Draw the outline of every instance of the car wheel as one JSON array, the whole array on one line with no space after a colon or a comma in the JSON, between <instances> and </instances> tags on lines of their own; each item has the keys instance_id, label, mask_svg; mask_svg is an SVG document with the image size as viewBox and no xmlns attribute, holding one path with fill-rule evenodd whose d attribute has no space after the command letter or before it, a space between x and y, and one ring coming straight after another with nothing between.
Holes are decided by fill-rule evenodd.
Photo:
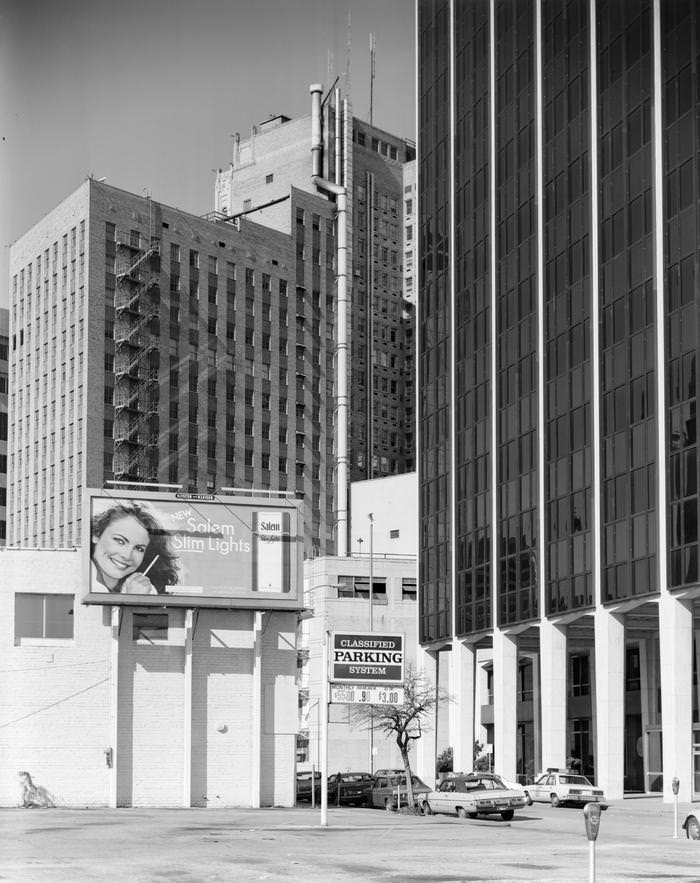
<instances>
[{"instance_id":1,"label":"car wheel","mask_svg":"<svg viewBox=\"0 0 700 883\"><path fill-rule=\"evenodd\" d=\"M524 796L526 797L527 803L528 806L532 806L533 802L533 801L529 793L530 792L524 791Z\"/></svg>"},{"instance_id":2,"label":"car wheel","mask_svg":"<svg viewBox=\"0 0 700 883\"><path fill-rule=\"evenodd\" d=\"M428 816L433 814L433 812L428 801L423 801L422 806L422 810L424 815Z\"/></svg>"},{"instance_id":3,"label":"car wheel","mask_svg":"<svg viewBox=\"0 0 700 883\"><path fill-rule=\"evenodd\" d=\"M501 818L505 821L509 821L513 819L514 815L514 810L510 810L502 811L501 814Z\"/></svg>"},{"instance_id":4,"label":"car wheel","mask_svg":"<svg viewBox=\"0 0 700 883\"><path fill-rule=\"evenodd\" d=\"M687 839L700 840L700 823L697 817L692 815L687 818L685 826Z\"/></svg>"},{"instance_id":5,"label":"car wheel","mask_svg":"<svg viewBox=\"0 0 700 883\"><path fill-rule=\"evenodd\" d=\"M395 810L393 803L389 798L385 798L385 810L388 812L394 812Z\"/></svg>"},{"instance_id":6,"label":"car wheel","mask_svg":"<svg viewBox=\"0 0 700 883\"><path fill-rule=\"evenodd\" d=\"M467 818L467 812L464 807L457 807L456 812L457 816L460 818Z\"/></svg>"},{"instance_id":7,"label":"car wheel","mask_svg":"<svg viewBox=\"0 0 700 883\"><path fill-rule=\"evenodd\" d=\"M369 807L370 805L370 801L368 796L365 796L362 800L360 805L365 808Z\"/></svg>"},{"instance_id":8,"label":"car wheel","mask_svg":"<svg viewBox=\"0 0 700 883\"><path fill-rule=\"evenodd\" d=\"M551 806L556 807L560 807L561 803L560 799L557 794L554 793L550 795Z\"/></svg>"}]
</instances>

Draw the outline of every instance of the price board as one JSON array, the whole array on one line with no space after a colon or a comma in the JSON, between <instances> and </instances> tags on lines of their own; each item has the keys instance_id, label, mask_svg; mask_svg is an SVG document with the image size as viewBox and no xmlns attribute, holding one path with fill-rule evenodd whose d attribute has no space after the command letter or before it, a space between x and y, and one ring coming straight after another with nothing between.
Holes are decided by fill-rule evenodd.
<instances>
[{"instance_id":1,"label":"price board","mask_svg":"<svg viewBox=\"0 0 700 883\"><path fill-rule=\"evenodd\" d=\"M343 684L336 683L330 685L330 702L335 703L385 705L402 705L404 701L404 688L396 686L386 687L371 685Z\"/></svg>"}]
</instances>

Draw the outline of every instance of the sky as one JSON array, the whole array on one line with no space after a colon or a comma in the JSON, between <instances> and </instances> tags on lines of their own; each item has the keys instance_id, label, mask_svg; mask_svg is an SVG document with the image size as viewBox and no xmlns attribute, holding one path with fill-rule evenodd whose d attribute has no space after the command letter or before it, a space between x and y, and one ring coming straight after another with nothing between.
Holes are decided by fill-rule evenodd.
<instances>
[{"instance_id":1,"label":"sky","mask_svg":"<svg viewBox=\"0 0 700 883\"><path fill-rule=\"evenodd\" d=\"M373 123L395 135L415 138L414 0L117 0L0 0L0 307L9 305L9 246L92 174L114 185L195 214L212 210L215 169L226 167L231 159L233 132L247 138L255 124L278 112L294 118L310 113L309 84L319 82L328 87L347 68L348 14L351 22L350 96L355 116L370 119L370 32L376 40Z\"/></svg>"}]
</instances>

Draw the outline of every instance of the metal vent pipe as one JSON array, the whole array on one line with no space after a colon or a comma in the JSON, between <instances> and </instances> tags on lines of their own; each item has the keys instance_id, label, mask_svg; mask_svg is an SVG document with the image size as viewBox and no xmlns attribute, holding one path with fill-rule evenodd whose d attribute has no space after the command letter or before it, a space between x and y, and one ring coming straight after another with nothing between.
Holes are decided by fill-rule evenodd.
<instances>
[{"instance_id":1,"label":"metal vent pipe","mask_svg":"<svg viewBox=\"0 0 700 883\"><path fill-rule=\"evenodd\" d=\"M311 123L312 183L320 190L336 197L337 220L336 301L336 422L336 555L344 556L348 555L348 457L347 453L348 419L348 385L347 381L348 345L347 317L349 305L347 267L347 189L338 181L334 183L322 177L323 157L321 84L311 84L310 89L312 106ZM338 142L339 128L336 124L336 155L341 148ZM336 116L341 111L336 100ZM336 161L336 169L340 168Z\"/></svg>"}]
</instances>

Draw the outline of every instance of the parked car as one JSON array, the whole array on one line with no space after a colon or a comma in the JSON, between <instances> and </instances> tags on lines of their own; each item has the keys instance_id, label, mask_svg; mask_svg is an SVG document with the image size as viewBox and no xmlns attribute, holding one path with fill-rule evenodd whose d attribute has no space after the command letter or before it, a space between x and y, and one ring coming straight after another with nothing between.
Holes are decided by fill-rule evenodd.
<instances>
[{"instance_id":1,"label":"parked car","mask_svg":"<svg viewBox=\"0 0 700 883\"><path fill-rule=\"evenodd\" d=\"M686 833L688 839L700 840L700 807L694 807L692 812L687 815L682 824L682 826Z\"/></svg>"},{"instance_id":2,"label":"parked car","mask_svg":"<svg viewBox=\"0 0 700 883\"><path fill-rule=\"evenodd\" d=\"M384 808L388 811L393 811L408 803L406 775L402 772L401 774L379 775L375 776L370 794L372 807ZM417 776L412 775L411 779L414 798L418 806L422 805L423 796L432 790Z\"/></svg>"},{"instance_id":3,"label":"parked car","mask_svg":"<svg viewBox=\"0 0 700 883\"><path fill-rule=\"evenodd\" d=\"M479 815L490 815L499 814L504 821L512 820L516 809L520 809L527 805L527 798L522 791L508 787L496 774L484 772L475 772L468 774L453 774L442 781L437 790L432 791L423 798L422 807L425 814L441 813L454 814L463 818L475 818Z\"/></svg>"},{"instance_id":4,"label":"parked car","mask_svg":"<svg viewBox=\"0 0 700 883\"><path fill-rule=\"evenodd\" d=\"M298 772L296 776L296 802L311 801L312 797L312 771ZM321 782L322 778L320 770L313 773L314 779L315 801L319 803L321 796Z\"/></svg>"},{"instance_id":5,"label":"parked car","mask_svg":"<svg viewBox=\"0 0 700 883\"><path fill-rule=\"evenodd\" d=\"M525 791L533 801L548 802L555 807L567 805L575 805L582 806L590 802L597 802L601 804L601 809L607 809L603 790L595 787L586 777L569 769L549 768L538 776L532 784L525 786Z\"/></svg>"},{"instance_id":6,"label":"parked car","mask_svg":"<svg viewBox=\"0 0 700 883\"><path fill-rule=\"evenodd\" d=\"M370 795L373 784L373 778L368 772L345 772L331 775L328 779L328 803L338 805L357 805L368 806L370 802Z\"/></svg>"}]
</instances>

